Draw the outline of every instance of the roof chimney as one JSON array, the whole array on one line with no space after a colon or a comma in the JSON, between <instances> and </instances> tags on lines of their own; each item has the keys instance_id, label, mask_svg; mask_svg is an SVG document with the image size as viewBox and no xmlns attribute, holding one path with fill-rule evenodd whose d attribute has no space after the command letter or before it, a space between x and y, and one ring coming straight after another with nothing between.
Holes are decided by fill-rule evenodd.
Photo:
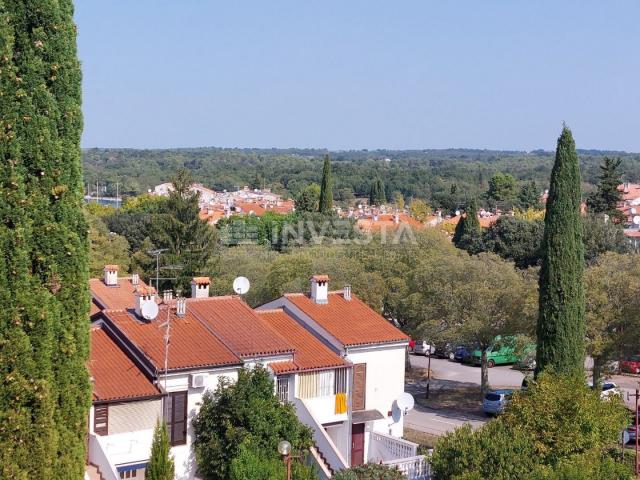
<instances>
[{"instance_id":1,"label":"roof chimney","mask_svg":"<svg viewBox=\"0 0 640 480\"><path fill-rule=\"evenodd\" d=\"M104 265L104 281L105 285L110 286L118 286L118 273L119 265Z\"/></svg>"},{"instance_id":2,"label":"roof chimney","mask_svg":"<svg viewBox=\"0 0 640 480\"><path fill-rule=\"evenodd\" d=\"M132 285L136 286L139 285L139 274L137 273L133 273L131 277L131 281Z\"/></svg>"},{"instance_id":3,"label":"roof chimney","mask_svg":"<svg viewBox=\"0 0 640 480\"><path fill-rule=\"evenodd\" d=\"M135 294L136 298L136 302L135 309L136 313L139 317L143 317L143 309L145 305L151 303L156 304L156 290L154 287L146 286L137 286Z\"/></svg>"},{"instance_id":4,"label":"roof chimney","mask_svg":"<svg viewBox=\"0 0 640 480\"><path fill-rule=\"evenodd\" d=\"M181 318L185 316L186 314L186 298L182 297L178 297L176 300L176 315Z\"/></svg>"},{"instance_id":5,"label":"roof chimney","mask_svg":"<svg viewBox=\"0 0 640 480\"><path fill-rule=\"evenodd\" d=\"M165 290L163 293L163 303L167 304L167 303L171 302L173 298L173 294L172 290Z\"/></svg>"},{"instance_id":6,"label":"roof chimney","mask_svg":"<svg viewBox=\"0 0 640 480\"><path fill-rule=\"evenodd\" d=\"M349 285L345 285L343 289L343 296L344 300L349 301L351 301L351 286Z\"/></svg>"},{"instance_id":7,"label":"roof chimney","mask_svg":"<svg viewBox=\"0 0 640 480\"><path fill-rule=\"evenodd\" d=\"M328 275L315 275L311 277L311 292L310 296L313 301L317 304L324 304L328 303L328 285L329 279Z\"/></svg>"},{"instance_id":8,"label":"roof chimney","mask_svg":"<svg viewBox=\"0 0 640 480\"><path fill-rule=\"evenodd\" d=\"M191 298L205 298L209 297L210 277L193 277L191 284Z\"/></svg>"}]
</instances>

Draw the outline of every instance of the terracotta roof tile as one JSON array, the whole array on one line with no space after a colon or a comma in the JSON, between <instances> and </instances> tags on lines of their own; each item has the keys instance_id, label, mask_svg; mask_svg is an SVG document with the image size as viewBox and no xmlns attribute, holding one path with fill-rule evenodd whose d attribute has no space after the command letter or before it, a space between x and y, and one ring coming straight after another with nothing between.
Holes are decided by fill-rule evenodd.
<instances>
[{"instance_id":1,"label":"terracotta roof tile","mask_svg":"<svg viewBox=\"0 0 640 480\"><path fill-rule=\"evenodd\" d=\"M133 285L130 278L118 278L118 286L107 286L102 279L90 279L89 284L92 296L96 304L103 309L122 309L133 308L135 305L135 297L136 285ZM146 285L141 279L138 286L146 287Z\"/></svg>"},{"instance_id":2,"label":"terracotta roof tile","mask_svg":"<svg viewBox=\"0 0 640 480\"><path fill-rule=\"evenodd\" d=\"M273 330L284 338L295 347L294 361L272 363L268 364L277 374L276 369L281 372L285 370L290 371L298 371L316 369L344 367L349 366L343 359L332 351L301 325L281 309L256 311ZM281 364L290 363L289 367Z\"/></svg>"},{"instance_id":3,"label":"terracotta roof tile","mask_svg":"<svg viewBox=\"0 0 640 480\"><path fill-rule=\"evenodd\" d=\"M300 370L294 361L282 361L280 362L273 362L269 363L268 367L272 370L274 374L278 375L281 374L297 372Z\"/></svg>"},{"instance_id":4,"label":"terracotta roof tile","mask_svg":"<svg viewBox=\"0 0 640 480\"><path fill-rule=\"evenodd\" d=\"M344 299L342 292L329 292L328 303L324 304L316 304L305 294L285 294L286 298L326 330L345 346L382 343L398 341L408 341L410 338L373 310L353 294L350 301Z\"/></svg>"},{"instance_id":5,"label":"terracotta roof tile","mask_svg":"<svg viewBox=\"0 0 640 480\"><path fill-rule=\"evenodd\" d=\"M271 355L280 355L292 353L295 348L282 337L278 335L263 322L262 318L239 297L233 296L223 296L198 299L188 299L187 304L187 311L194 315L201 321L228 347L236 354L242 358Z\"/></svg>"},{"instance_id":6,"label":"terracotta roof tile","mask_svg":"<svg viewBox=\"0 0 640 480\"><path fill-rule=\"evenodd\" d=\"M330 279L328 275L324 275L318 274L319 275L314 275L310 278L320 282L328 282Z\"/></svg>"},{"instance_id":7,"label":"terracotta roof tile","mask_svg":"<svg viewBox=\"0 0 640 480\"><path fill-rule=\"evenodd\" d=\"M174 370L210 366L238 365L242 363L238 357L217 338L190 313L190 302L187 302L187 314L183 317L176 317L175 312L171 312L171 335L168 359L168 366L170 370ZM166 320L168 307L163 305L156 319L150 322L139 319L132 311L121 310L117 311L110 310L104 311L107 321L111 323L143 353L156 370L160 371L164 370L164 343L165 327L161 326Z\"/></svg>"},{"instance_id":8,"label":"terracotta roof tile","mask_svg":"<svg viewBox=\"0 0 640 480\"><path fill-rule=\"evenodd\" d=\"M194 277L191 282L193 284L201 285L202 284L210 284L210 277L205 277L207 276L203 277Z\"/></svg>"},{"instance_id":9,"label":"terracotta roof tile","mask_svg":"<svg viewBox=\"0 0 640 480\"><path fill-rule=\"evenodd\" d=\"M119 269L119 265L113 264L109 264L111 265L105 265L103 270L106 271L118 271Z\"/></svg>"},{"instance_id":10,"label":"terracotta roof tile","mask_svg":"<svg viewBox=\"0 0 640 480\"><path fill-rule=\"evenodd\" d=\"M102 327L92 327L91 332L91 349L89 365L89 370L93 380L93 401L110 401L161 395L158 389L120 348Z\"/></svg>"}]
</instances>

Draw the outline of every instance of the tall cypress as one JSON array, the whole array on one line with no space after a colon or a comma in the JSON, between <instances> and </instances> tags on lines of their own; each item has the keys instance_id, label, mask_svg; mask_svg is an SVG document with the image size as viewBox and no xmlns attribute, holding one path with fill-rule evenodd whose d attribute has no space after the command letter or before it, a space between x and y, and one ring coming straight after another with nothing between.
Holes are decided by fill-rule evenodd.
<instances>
[{"instance_id":1,"label":"tall cypress","mask_svg":"<svg viewBox=\"0 0 640 480\"><path fill-rule=\"evenodd\" d=\"M585 303L582 277L584 261L584 250L582 238L581 201L581 183L579 162L575 147L575 143L570 130L565 125L557 143L555 162L553 167L546 209L542 267L540 275L539 314L537 329L538 344L537 351L537 373L548 367L554 368L558 373L569 374L582 372L585 352Z\"/></svg>"},{"instance_id":2,"label":"tall cypress","mask_svg":"<svg viewBox=\"0 0 640 480\"><path fill-rule=\"evenodd\" d=\"M324 213L330 213L332 210L333 200L332 185L331 164L329 155L324 155L324 162L321 186L319 204L319 212Z\"/></svg>"},{"instance_id":3,"label":"tall cypress","mask_svg":"<svg viewBox=\"0 0 640 480\"><path fill-rule=\"evenodd\" d=\"M369 204L378 206L382 205L386 203L386 196L384 184L382 180L379 176L376 176L373 181L371 185L369 196Z\"/></svg>"},{"instance_id":4,"label":"tall cypress","mask_svg":"<svg viewBox=\"0 0 640 480\"><path fill-rule=\"evenodd\" d=\"M0 154L3 160L0 165L0 278L0 376L0 478L24 478L81 479L84 471L86 423L90 401L90 388L86 368L88 353L88 250L87 227L82 214L82 176L79 144L82 129L81 100L81 74L76 52L76 33L72 0L0 0Z\"/></svg>"}]
</instances>

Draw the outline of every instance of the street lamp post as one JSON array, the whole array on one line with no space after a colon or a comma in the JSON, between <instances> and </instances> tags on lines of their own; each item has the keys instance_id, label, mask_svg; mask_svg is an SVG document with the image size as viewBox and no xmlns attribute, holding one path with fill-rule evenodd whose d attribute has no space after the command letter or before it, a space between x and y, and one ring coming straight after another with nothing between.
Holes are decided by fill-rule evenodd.
<instances>
[{"instance_id":1,"label":"street lamp post","mask_svg":"<svg viewBox=\"0 0 640 480\"><path fill-rule=\"evenodd\" d=\"M292 461L291 452L291 446L290 442L284 440L279 442L278 447L278 451L282 457L282 459L285 465L286 473L286 480L291 480L291 459Z\"/></svg>"}]
</instances>

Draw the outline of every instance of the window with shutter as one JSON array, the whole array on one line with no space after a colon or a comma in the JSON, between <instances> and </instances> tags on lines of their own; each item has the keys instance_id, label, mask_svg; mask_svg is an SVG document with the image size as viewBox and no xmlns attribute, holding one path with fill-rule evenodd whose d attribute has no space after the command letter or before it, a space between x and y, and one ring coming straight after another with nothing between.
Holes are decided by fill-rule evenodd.
<instances>
[{"instance_id":1,"label":"window with shutter","mask_svg":"<svg viewBox=\"0 0 640 480\"><path fill-rule=\"evenodd\" d=\"M108 435L108 405L95 405L94 408L94 430L95 434L100 435Z\"/></svg>"},{"instance_id":2,"label":"window with shutter","mask_svg":"<svg viewBox=\"0 0 640 480\"><path fill-rule=\"evenodd\" d=\"M353 389L352 400L353 410L364 410L366 402L366 364L353 364Z\"/></svg>"},{"instance_id":3,"label":"window with shutter","mask_svg":"<svg viewBox=\"0 0 640 480\"><path fill-rule=\"evenodd\" d=\"M172 446L186 444L187 416L187 392L174 392L176 393L171 393L167 399L168 404L167 409L167 423L169 431L170 442Z\"/></svg>"}]
</instances>

